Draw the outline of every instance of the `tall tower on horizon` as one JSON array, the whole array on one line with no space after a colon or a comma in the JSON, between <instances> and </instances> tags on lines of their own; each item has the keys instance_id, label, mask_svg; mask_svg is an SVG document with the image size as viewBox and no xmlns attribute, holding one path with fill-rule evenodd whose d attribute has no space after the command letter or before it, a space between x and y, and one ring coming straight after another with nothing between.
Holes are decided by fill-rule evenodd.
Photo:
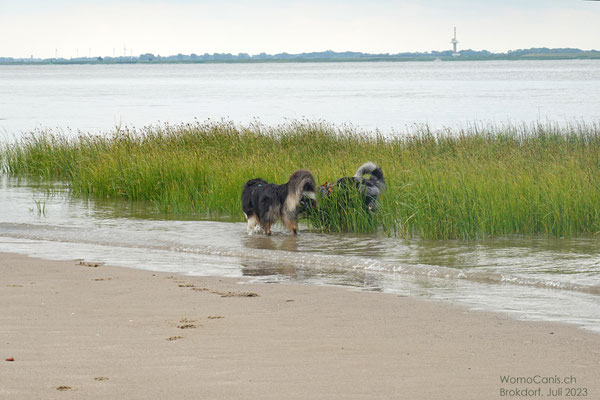
<instances>
[{"instance_id":1,"label":"tall tower on horizon","mask_svg":"<svg viewBox=\"0 0 600 400\"><path fill-rule=\"evenodd\" d=\"M451 42L453 46L453 54L451 54L455 57L460 55L461 54L457 52L457 45L459 42L456 37L456 27L454 27L454 36Z\"/></svg>"}]
</instances>

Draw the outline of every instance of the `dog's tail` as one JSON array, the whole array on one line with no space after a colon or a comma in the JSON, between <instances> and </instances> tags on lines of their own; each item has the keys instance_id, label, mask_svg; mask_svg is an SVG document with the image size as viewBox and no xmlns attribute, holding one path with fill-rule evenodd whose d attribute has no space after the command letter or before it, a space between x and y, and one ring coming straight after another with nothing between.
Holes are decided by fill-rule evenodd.
<instances>
[{"instance_id":1,"label":"dog's tail","mask_svg":"<svg viewBox=\"0 0 600 400\"><path fill-rule=\"evenodd\" d=\"M387 187L385 181L382 169L377 165L372 162L367 162L358 168L354 177L360 181L365 174L371 174L369 180L374 184L383 192Z\"/></svg>"},{"instance_id":2,"label":"dog's tail","mask_svg":"<svg viewBox=\"0 0 600 400\"><path fill-rule=\"evenodd\" d=\"M315 193L316 184L313 175L307 170L296 170L290 177L288 184L288 195L285 201L288 210L295 210L299 203L302 196L306 196L314 200L316 198Z\"/></svg>"}]
</instances>

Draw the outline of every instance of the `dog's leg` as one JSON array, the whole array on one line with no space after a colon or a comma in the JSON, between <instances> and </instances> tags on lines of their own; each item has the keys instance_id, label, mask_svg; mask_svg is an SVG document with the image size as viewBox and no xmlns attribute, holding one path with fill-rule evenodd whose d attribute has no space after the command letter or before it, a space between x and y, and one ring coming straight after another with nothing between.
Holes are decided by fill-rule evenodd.
<instances>
[{"instance_id":1,"label":"dog's leg","mask_svg":"<svg viewBox=\"0 0 600 400\"><path fill-rule=\"evenodd\" d=\"M247 222L248 224L248 228L247 226L248 231L252 231L259 222L258 217L254 214L249 217Z\"/></svg>"},{"instance_id":2,"label":"dog's leg","mask_svg":"<svg viewBox=\"0 0 600 400\"><path fill-rule=\"evenodd\" d=\"M289 231L295 235L297 235L297 225L295 221L293 220L283 219L284 224Z\"/></svg>"},{"instance_id":3,"label":"dog's leg","mask_svg":"<svg viewBox=\"0 0 600 400\"><path fill-rule=\"evenodd\" d=\"M296 235L297 233L297 225L296 220L297 214L296 209L290 210L284 207L280 216L282 221L284 225L292 234Z\"/></svg>"},{"instance_id":4,"label":"dog's leg","mask_svg":"<svg viewBox=\"0 0 600 400\"><path fill-rule=\"evenodd\" d=\"M271 234L271 222L266 222L268 223L263 224L263 228L265 232L265 234L270 236Z\"/></svg>"}]
</instances>

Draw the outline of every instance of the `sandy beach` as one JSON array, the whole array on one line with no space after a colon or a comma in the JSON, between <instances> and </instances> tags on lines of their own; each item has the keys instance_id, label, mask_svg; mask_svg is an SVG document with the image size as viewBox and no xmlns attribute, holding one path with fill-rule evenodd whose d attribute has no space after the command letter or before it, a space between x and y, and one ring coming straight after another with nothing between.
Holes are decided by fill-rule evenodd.
<instances>
[{"instance_id":1,"label":"sandy beach","mask_svg":"<svg viewBox=\"0 0 600 400\"><path fill-rule=\"evenodd\" d=\"M50 261L3 253L0 260L0 399L430 399L563 398L569 397L600 398L600 336L570 325L518 321L501 314L477 312L439 302L382 293L352 291L344 288L275 284L249 284L243 279L190 277L101 265L86 261Z\"/></svg>"}]
</instances>

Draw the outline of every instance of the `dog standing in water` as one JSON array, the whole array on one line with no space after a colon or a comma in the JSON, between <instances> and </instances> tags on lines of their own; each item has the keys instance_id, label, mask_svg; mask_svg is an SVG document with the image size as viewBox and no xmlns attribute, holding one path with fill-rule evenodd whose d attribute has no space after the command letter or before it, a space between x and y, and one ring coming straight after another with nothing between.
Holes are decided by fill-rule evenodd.
<instances>
[{"instance_id":1,"label":"dog standing in water","mask_svg":"<svg viewBox=\"0 0 600 400\"><path fill-rule=\"evenodd\" d=\"M372 162L368 162L360 166L353 177L344 177L340 178L333 184L326 183L320 186L319 190L323 196L329 196L334 191L354 186L364 197L364 202L365 208L369 211L375 211L377 207L377 201L380 194L387 189L382 169ZM363 178L365 174L370 174L368 179Z\"/></svg>"},{"instance_id":2,"label":"dog standing in water","mask_svg":"<svg viewBox=\"0 0 600 400\"><path fill-rule=\"evenodd\" d=\"M309 198L316 206L315 180L312 174L306 170L296 170L290 177L287 183L280 185L268 182L261 178L256 178L246 182L242 192L242 209L248 222L248 231L253 230L255 226L259 225L267 235L271 235L271 225L280 219L289 231L295 235L297 234L297 226L298 206L303 196Z\"/></svg>"}]
</instances>

